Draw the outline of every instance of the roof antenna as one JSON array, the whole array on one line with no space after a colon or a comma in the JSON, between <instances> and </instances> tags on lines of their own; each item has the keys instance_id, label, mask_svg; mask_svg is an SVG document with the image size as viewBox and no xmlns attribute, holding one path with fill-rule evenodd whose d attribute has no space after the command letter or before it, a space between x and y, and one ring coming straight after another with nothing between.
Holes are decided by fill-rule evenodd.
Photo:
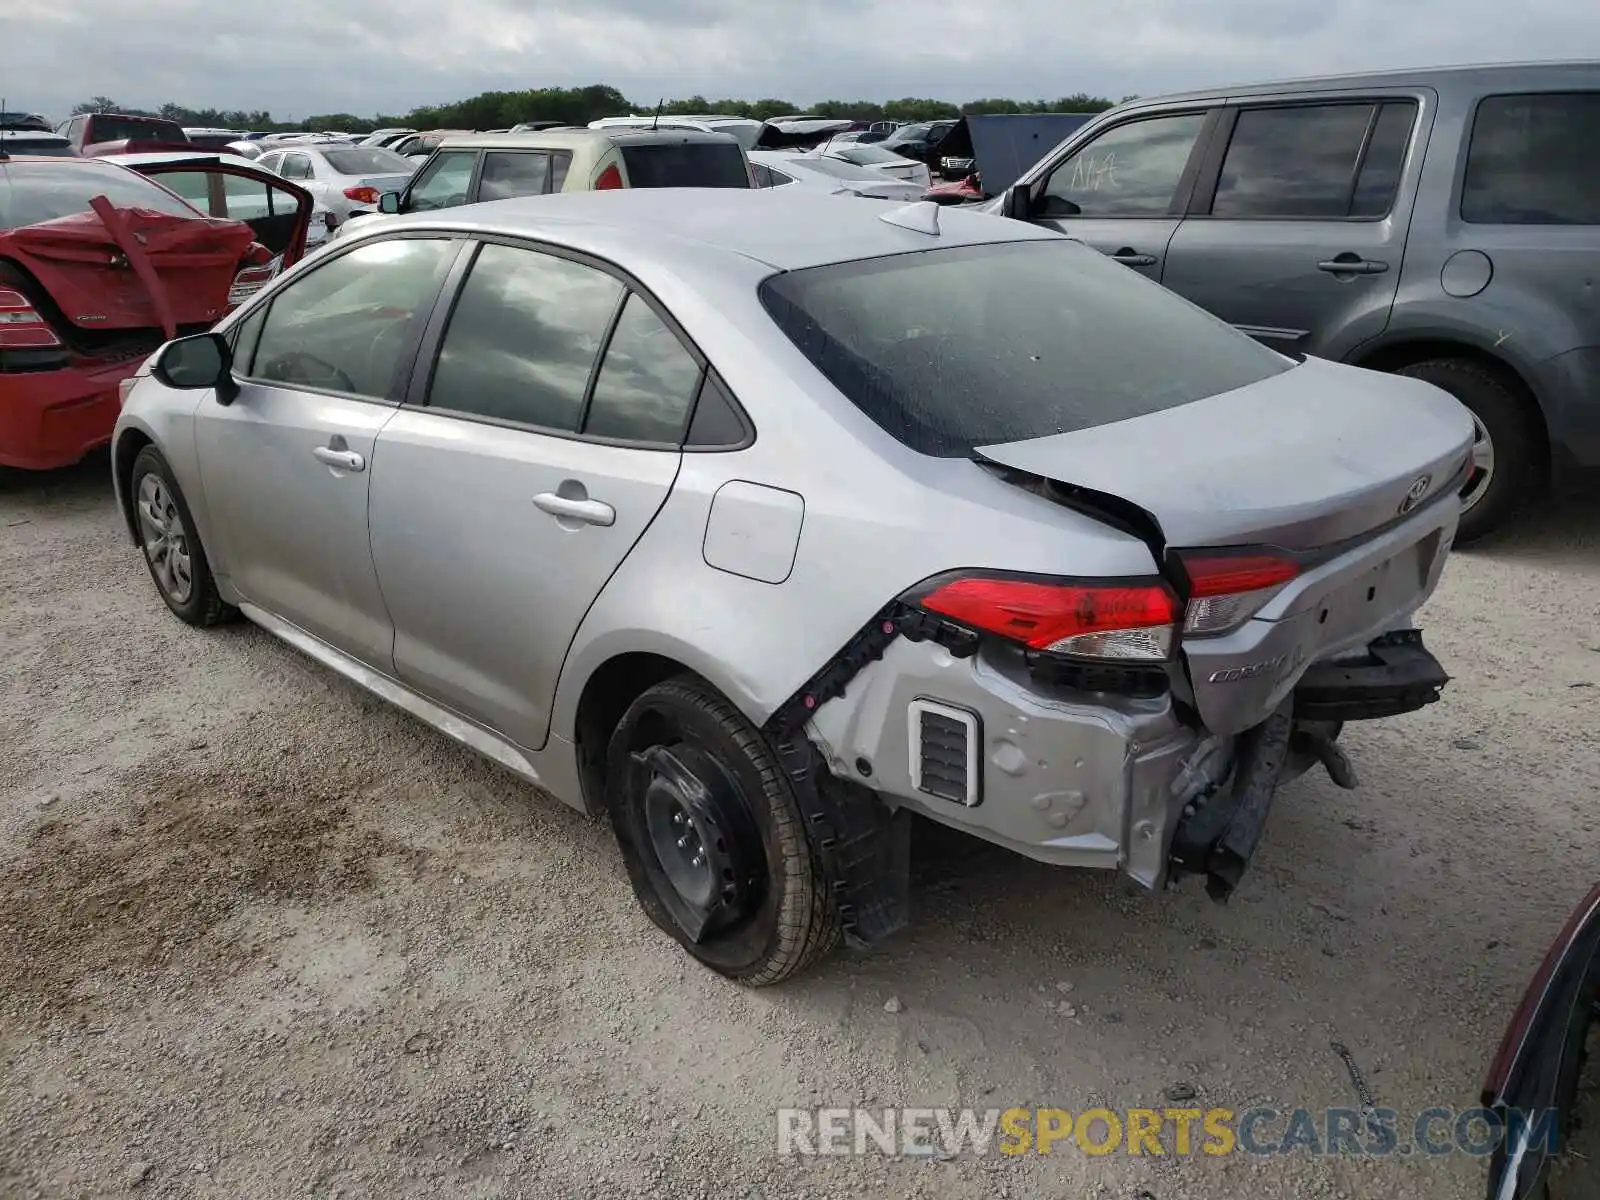
<instances>
[{"instance_id":1,"label":"roof antenna","mask_svg":"<svg viewBox=\"0 0 1600 1200\"><path fill-rule=\"evenodd\" d=\"M655 132L664 104L664 97L658 100L658 105L653 116L651 130Z\"/></svg>"},{"instance_id":2,"label":"roof antenna","mask_svg":"<svg viewBox=\"0 0 1600 1200\"><path fill-rule=\"evenodd\" d=\"M4 117L6 110L6 101L4 97L0 95L0 161L8 160L8 156L5 151L4 147L5 129L5 122Z\"/></svg>"}]
</instances>

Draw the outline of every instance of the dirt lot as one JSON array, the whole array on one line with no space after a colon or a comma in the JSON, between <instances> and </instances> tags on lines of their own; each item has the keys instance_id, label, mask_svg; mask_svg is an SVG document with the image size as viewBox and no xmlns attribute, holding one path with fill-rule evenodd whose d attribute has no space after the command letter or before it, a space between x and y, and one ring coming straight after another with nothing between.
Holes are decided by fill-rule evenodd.
<instances>
[{"instance_id":1,"label":"dirt lot","mask_svg":"<svg viewBox=\"0 0 1600 1200\"><path fill-rule=\"evenodd\" d=\"M839 956L784 989L747 993L694 966L637 912L609 835L244 624L204 635L181 625L161 606L113 511L103 463L0 491L0 1195L286 1197L728 1196L1131 1197L1482 1195L1482 1163L1471 1159L1093 1158L1071 1149L1020 1158L782 1160L773 1153L776 1108L817 1104L1163 1106L1168 1088L1193 1087L1202 1106L1353 1106L1357 1096L1330 1040L1347 1044L1380 1104L1406 1112L1471 1102L1509 1010L1551 935L1599 871L1600 523L1589 505L1534 519L1509 543L1457 558L1424 617L1432 646L1458 678L1434 709L1346 735L1364 787L1345 794L1316 774L1285 791L1254 869L1231 906L1212 906L1195 885L1154 897L1109 877L1048 870L934 830L918 830L918 924L883 950Z\"/></svg>"}]
</instances>

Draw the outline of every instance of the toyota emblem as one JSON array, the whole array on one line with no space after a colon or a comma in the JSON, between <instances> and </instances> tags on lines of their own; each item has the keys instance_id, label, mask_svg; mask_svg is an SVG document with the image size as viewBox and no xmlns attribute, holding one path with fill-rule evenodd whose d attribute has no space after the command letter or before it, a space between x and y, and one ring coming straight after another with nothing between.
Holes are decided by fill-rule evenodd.
<instances>
[{"instance_id":1,"label":"toyota emblem","mask_svg":"<svg viewBox=\"0 0 1600 1200\"><path fill-rule=\"evenodd\" d=\"M1399 513L1404 514L1413 510L1428 493L1432 482L1432 474L1426 474L1413 481L1399 507Z\"/></svg>"}]
</instances>

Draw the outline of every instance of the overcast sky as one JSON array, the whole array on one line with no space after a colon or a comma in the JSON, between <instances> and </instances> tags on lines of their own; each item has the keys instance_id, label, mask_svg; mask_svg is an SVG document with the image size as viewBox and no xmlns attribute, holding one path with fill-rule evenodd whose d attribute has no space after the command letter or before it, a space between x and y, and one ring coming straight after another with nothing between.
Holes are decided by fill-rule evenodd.
<instances>
[{"instance_id":1,"label":"overcast sky","mask_svg":"<svg viewBox=\"0 0 1600 1200\"><path fill-rule=\"evenodd\" d=\"M489 90L608 83L640 103L666 96L776 96L804 104L827 98L1053 98L1080 91L1114 97L1334 71L1518 59L1560 58L1600 45L1600 3L1591 0L1250 0L882 0L225 0L0 0L0 88L9 108L43 111L59 120L74 103L98 94L143 109L171 100L196 108L269 109L278 120L327 112L396 113Z\"/></svg>"}]
</instances>

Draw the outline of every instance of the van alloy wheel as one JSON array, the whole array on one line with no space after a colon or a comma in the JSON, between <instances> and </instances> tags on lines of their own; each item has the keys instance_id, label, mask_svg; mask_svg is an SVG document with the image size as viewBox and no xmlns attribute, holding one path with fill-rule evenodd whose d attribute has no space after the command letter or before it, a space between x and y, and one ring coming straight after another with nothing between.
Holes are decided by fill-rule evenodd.
<instances>
[{"instance_id":1,"label":"van alloy wheel","mask_svg":"<svg viewBox=\"0 0 1600 1200\"><path fill-rule=\"evenodd\" d=\"M139 485L137 509L145 552L157 584L169 600L178 605L186 604L193 590L193 569L187 533L175 500L158 475L152 473L144 475Z\"/></svg>"},{"instance_id":2,"label":"van alloy wheel","mask_svg":"<svg viewBox=\"0 0 1600 1200\"><path fill-rule=\"evenodd\" d=\"M1474 428L1474 437L1470 471L1461 492L1462 513L1471 510L1486 494L1493 480L1495 472L1495 453L1491 435L1482 420L1474 413L1472 417Z\"/></svg>"}]
</instances>

